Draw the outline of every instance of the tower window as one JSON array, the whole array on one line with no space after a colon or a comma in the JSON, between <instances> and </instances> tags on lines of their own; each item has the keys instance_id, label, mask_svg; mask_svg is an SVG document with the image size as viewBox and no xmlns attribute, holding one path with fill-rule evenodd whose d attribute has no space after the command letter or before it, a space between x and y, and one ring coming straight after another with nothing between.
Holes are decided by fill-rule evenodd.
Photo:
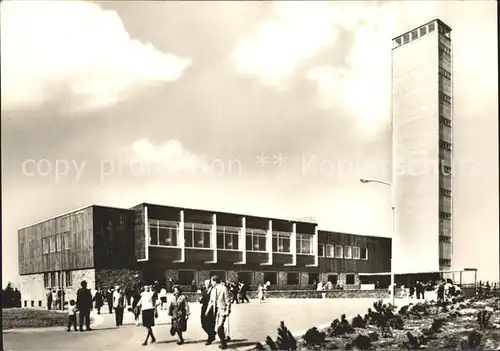
<instances>
[{"instance_id":1,"label":"tower window","mask_svg":"<svg viewBox=\"0 0 500 351\"><path fill-rule=\"evenodd\" d=\"M428 29L429 33L434 31L435 29L435 25L434 23L430 23L428 27Z\"/></svg>"},{"instance_id":2,"label":"tower window","mask_svg":"<svg viewBox=\"0 0 500 351\"><path fill-rule=\"evenodd\" d=\"M420 36L422 36L426 34L427 32L427 28L425 27L421 27L420 30Z\"/></svg>"},{"instance_id":3,"label":"tower window","mask_svg":"<svg viewBox=\"0 0 500 351\"><path fill-rule=\"evenodd\" d=\"M408 43L410 40L409 34L404 34L403 39L404 43Z\"/></svg>"},{"instance_id":4,"label":"tower window","mask_svg":"<svg viewBox=\"0 0 500 351\"><path fill-rule=\"evenodd\" d=\"M416 30L412 32L411 35L411 40L416 40L418 37L418 31Z\"/></svg>"}]
</instances>

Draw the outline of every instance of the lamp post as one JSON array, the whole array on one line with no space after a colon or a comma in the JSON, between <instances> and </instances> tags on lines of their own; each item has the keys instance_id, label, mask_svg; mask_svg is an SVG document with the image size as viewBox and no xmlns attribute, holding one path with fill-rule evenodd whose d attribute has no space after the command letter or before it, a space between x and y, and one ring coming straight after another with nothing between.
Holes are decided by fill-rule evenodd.
<instances>
[{"instance_id":1,"label":"lamp post","mask_svg":"<svg viewBox=\"0 0 500 351\"><path fill-rule=\"evenodd\" d=\"M395 281L394 273L393 260L394 245L393 245L395 234L395 208L393 192L392 188L392 184L388 182L380 180L360 178L360 182L364 184L371 183L376 183L391 187L391 210L392 222L391 245L391 256L390 260L391 264L391 269L390 273L391 283L390 295L392 300L392 304L395 305L394 281Z\"/></svg>"}]
</instances>

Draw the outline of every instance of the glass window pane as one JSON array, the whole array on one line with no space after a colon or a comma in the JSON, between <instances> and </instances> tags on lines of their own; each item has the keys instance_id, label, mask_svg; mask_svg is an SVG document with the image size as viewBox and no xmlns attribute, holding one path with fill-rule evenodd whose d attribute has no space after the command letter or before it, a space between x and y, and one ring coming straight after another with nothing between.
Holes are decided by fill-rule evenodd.
<instances>
[{"instance_id":1,"label":"glass window pane","mask_svg":"<svg viewBox=\"0 0 500 351\"><path fill-rule=\"evenodd\" d=\"M203 230L203 247L206 248L210 248L211 246L211 234L210 230Z\"/></svg>"},{"instance_id":2,"label":"glass window pane","mask_svg":"<svg viewBox=\"0 0 500 351\"><path fill-rule=\"evenodd\" d=\"M343 258L343 247L340 245L336 245L335 248L335 258Z\"/></svg>"},{"instance_id":3,"label":"glass window pane","mask_svg":"<svg viewBox=\"0 0 500 351\"><path fill-rule=\"evenodd\" d=\"M159 237L158 222L156 221L151 221L149 225L150 237L150 244L153 245L157 245L159 244L158 235Z\"/></svg>"},{"instance_id":4,"label":"glass window pane","mask_svg":"<svg viewBox=\"0 0 500 351\"><path fill-rule=\"evenodd\" d=\"M266 237L264 236L259 236L257 241L258 245L257 250L260 251L265 251L267 250L266 245ZM254 246L255 248L255 243Z\"/></svg>"},{"instance_id":5,"label":"glass window pane","mask_svg":"<svg viewBox=\"0 0 500 351\"><path fill-rule=\"evenodd\" d=\"M56 248L56 241L55 236L50 236L49 239L50 252L55 252Z\"/></svg>"},{"instance_id":6,"label":"glass window pane","mask_svg":"<svg viewBox=\"0 0 500 351\"><path fill-rule=\"evenodd\" d=\"M185 233L184 231L185 239L185 246L190 248L194 247L193 242L193 232L191 228L192 227L187 227L189 228L185 228Z\"/></svg>"},{"instance_id":7,"label":"glass window pane","mask_svg":"<svg viewBox=\"0 0 500 351\"><path fill-rule=\"evenodd\" d=\"M219 249L223 249L225 245L224 240L224 235L222 231L218 231L217 234L217 248Z\"/></svg>"},{"instance_id":8,"label":"glass window pane","mask_svg":"<svg viewBox=\"0 0 500 351\"><path fill-rule=\"evenodd\" d=\"M246 250L249 251L253 251L252 236L251 234L246 234Z\"/></svg>"}]
</instances>

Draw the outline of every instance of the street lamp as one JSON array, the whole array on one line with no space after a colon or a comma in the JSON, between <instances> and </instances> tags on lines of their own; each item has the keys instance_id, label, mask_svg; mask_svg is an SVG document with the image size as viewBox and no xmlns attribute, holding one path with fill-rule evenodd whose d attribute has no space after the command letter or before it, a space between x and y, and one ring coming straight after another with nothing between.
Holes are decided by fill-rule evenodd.
<instances>
[{"instance_id":1,"label":"street lamp","mask_svg":"<svg viewBox=\"0 0 500 351\"><path fill-rule=\"evenodd\" d=\"M391 196L392 200L391 206L392 222L391 248L391 270L390 274L391 280L391 288L390 290L391 294L392 304L395 305L394 282L394 273L393 260L392 258L394 250L393 244L395 235L395 209L394 198L395 197ZM392 184L388 182L380 180L360 178L360 182L364 184L371 183L378 183L387 186L391 187L392 190ZM393 193L391 190L391 195Z\"/></svg>"}]
</instances>

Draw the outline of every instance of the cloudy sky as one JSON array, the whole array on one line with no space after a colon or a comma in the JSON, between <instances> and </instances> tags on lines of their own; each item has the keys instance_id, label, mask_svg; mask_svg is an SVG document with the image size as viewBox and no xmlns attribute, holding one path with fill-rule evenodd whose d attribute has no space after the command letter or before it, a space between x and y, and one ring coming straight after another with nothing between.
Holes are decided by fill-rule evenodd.
<instances>
[{"instance_id":1,"label":"cloudy sky","mask_svg":"<svg viewBox=\"0 0 500 351\"><path fill-rule=\"evenodd\" d=\"M21 2L1 3L2 179L2 227L3 281L17 281L17 228L91 203L127 207L146 202L291 218L314 216L322 228L369 235L390 236L390 190L383 186L360 184L359 176L390 180L390 102L391 38L438 17L453 28L455 96L454 157L475 164L468 172L461 172L454 180L455 267L477 266L483 279L498 278L498 117L496 9L494 1L345 2L192 2Z\"/></svg>"}]
</instances>

